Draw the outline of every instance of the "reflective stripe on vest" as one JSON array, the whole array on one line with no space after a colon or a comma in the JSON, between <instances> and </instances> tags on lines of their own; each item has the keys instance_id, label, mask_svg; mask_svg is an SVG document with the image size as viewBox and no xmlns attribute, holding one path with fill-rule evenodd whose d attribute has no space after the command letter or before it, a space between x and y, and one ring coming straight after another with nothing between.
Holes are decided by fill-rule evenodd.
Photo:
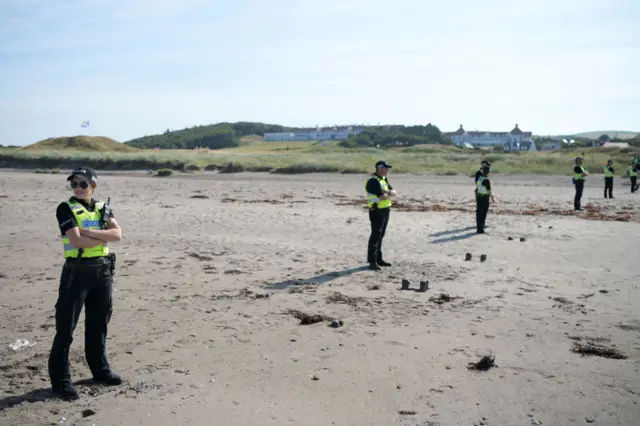
<instances>
[{"instance_id":1,"label":"reflective stripe on vest","mask_svg":"<svg viewBox=\"0 0 640 426\"><path fill-rule=\"evenodd\" d=\"M609 166L605 166L604 169L604 176L605 178L610 177L614 177L614 173L611 171L611 167Z\"/></svg>"},{"instance_id":2,"label":"reflective stripe on vest","mask_svg":"<svg viewBox=\"0 0 640 426\"><path fill-rule=\"evenodd\" d=\"M631 166L628 168L629 176L632 177L637 177L637 169L635 167Z\"/></svg>"},{"instance_id":3,"label":"reflective stripe on vest","mask_svg":"<svg viewBox=\"0 0 640 426\"><path fill-rule=\"evenodd\" d=\"M376 195L371 193L366 193L368 205L370 209L377 203L378 208L382 209L383 208L389 208L392 204L390 199L382 200ZM369 178L365 184L365 191L366 189L366 185L370 179L375 179L379 181L383 191L388 191L388 184L386 179L378 177L379 176L375 175Z\"/></svg>"},{"instance_id":4,"label":"reflective stripe on vest","mask_svg":"<svg viewBox=\"0 0 640 426\"><path fill-rule=\"evenodd\" d=\"M100 202L95 204L94 211L90 212L82 205L72 200L67 201L76 220L78 227L82 229L101 229L101 217L100 210L104 203ZM82 253L81 258L90 258L106 256L110 253L107 242L95 247L82 249ZM78 258L78 250L71 243L66 235L62 235L62 239L64 254L64 258Z\"/></svg>"},{"instance_id":5,"label":"reflective stripe on vest","mask_svg":"<svg viewBox=\"0 0 640 426\"><path fill-rule=\"evenodd\" d=\"M481 176L478 178L477 185L477 189L478 195L489 195L489 190L483 185L482 184L483 181L487 179L487 177L485 176Z\"/></svg>"},{"instance_id":6,"label":"reflective stripe on vest","mask_svg":"<svg viewBox=\"0 0 640 426\"><path fill-rule=\"evenodd\" d=\"M580 173L575 173L574 171L574 178L576 181L579 180L583 180L585 179L583 175L582 174L585 170L583 166L576 166L578 167L583 171Z\"/></svg>"}]
</instances>

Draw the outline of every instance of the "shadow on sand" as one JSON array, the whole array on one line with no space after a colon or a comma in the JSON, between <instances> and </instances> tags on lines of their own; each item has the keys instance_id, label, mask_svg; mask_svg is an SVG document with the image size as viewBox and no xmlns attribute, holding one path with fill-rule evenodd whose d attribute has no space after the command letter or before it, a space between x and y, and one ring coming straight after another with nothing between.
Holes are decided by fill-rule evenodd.
<instances>
[{"instance_id":1,"label":"shadow on sand","mask_svg":"<svg viewBox=\"0 0 640 426\"><path fill-rule=\"evenodd\" d=\"M43 402L49 400L60 399L58 395L54 394L51 387L46 388L41 388L30 391L21 395L8 396L0 399L0 412L8 408L27 402L31 403L38 402ZM91 379L85 379L74 382L74 386L85 385L92 385L97 384Z\"/></svg>"},{"instance_id":2,"label":"shadow on sand","mask_svg":"<svg viewBox=\"0 0 640 426\"><path fill-rule=\"evenodd\" d=\"M478 234L475 230L474 232L470 232L465 234L456 235L444 238L436 239L431 241L431 244L438 244L456 241L470 238Z\"/></svg>"},{"instance_id":3,"label":"shadow on sand","mask_svg":"<svg viewBox=\"0 0 640 426\"><path fill-rule=\"evenodd\" d=\"M368 264L360 267L351 268L340 271L333 271L314 276L306 279L293 279L271 284L264 288L268 290L280 290L285 289L290 286L299 285L324 284L340 277L348 276L361 271L369 270Z\"/></svg>"},{"instance_id":4,"label":"shadow on sand","mask_svg":"<svg viewBox=\"0 0 640 426\"><path fill-rule=\"evenodd\" d=\"M459 233L461 232L474 230L477 228L474 226L471 226L463 228L455 229L434 233L429 236L434 237L439 237L447 235Z\"/></svg>"}]
</instances>

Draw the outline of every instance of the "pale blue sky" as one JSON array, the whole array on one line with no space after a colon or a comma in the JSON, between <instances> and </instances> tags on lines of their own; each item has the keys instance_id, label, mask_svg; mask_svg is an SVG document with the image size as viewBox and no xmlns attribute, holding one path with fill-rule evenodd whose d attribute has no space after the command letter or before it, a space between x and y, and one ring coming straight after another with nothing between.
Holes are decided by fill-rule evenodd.
<instances>
[{"instance_id":1,"label":"pale blue sky","mask_svg":"<svg viewBox=\"0 0 640 426\"><path fill-rule=\"evenodd\" d=\"M553 134L595 130L640 130L640 1L636 0L265 0L216 1L210 0L0 0L0 143L24 145L49 137L87 134L108 136L120 141L175 128L226 121L258 121L296 126L353 123L437 124L443 131L454 131L462 122L467 129L510 130L515 123L536 134ZM92 120L90 129L81 129L82 120Z\"/></svg>"}]
</instances>

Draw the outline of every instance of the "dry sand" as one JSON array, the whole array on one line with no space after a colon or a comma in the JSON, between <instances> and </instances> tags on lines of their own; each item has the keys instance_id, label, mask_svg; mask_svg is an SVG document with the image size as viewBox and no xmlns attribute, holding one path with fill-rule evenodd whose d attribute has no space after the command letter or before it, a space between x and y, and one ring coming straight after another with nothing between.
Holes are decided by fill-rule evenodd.
<instances>
[{"instance_id":1,"label":"dry sand","mask_svg":"<svg viewBox=\"0 0 640 426\"><path fill-rule=\"evenodd\" d=\"M71 358L74 380L81 380L82 399L72 404L51 398L45 366L54 331L54 307L62 261L55 214L56 205L69 195L64 176L5 171L0 173L0 425L53 424L100 425L487 425L570 424L638 425L640 417L640 306L638 250L640 197L618 181L614 201L603 201L601 178L589 178L584 201L592 211L569 217L573 193L568 177L494 177L497 202L489 216L489 235L473 234L473 180L467 177L390 176L400 208L392 213L384 248L392 267L378 273L363 269L369 228L366 211L351 201L363 197L364 175L314 175L278 176L259 174L177 176L163 179L137 174L102 174L98 196L110 196L125 238L115 249L118 257L114 311L108 344L112 367L128 380L122 387L105 388L92 384L83 357L83 323L77 327ZM291 309L343 320L344 326L333 329L328 321L304 326L290 313ZM598 350L617 349L626 359L581 355L570 350L576 342ZM497 367L477 372L466 367L492 352ZM421 280L430 280L427 293L398 290L404 277L416 288ZM20 337L37 344L14 352L7 346ZM447 293L453 299L438 303L440 293Z\"/></svg>"}]
</instances>

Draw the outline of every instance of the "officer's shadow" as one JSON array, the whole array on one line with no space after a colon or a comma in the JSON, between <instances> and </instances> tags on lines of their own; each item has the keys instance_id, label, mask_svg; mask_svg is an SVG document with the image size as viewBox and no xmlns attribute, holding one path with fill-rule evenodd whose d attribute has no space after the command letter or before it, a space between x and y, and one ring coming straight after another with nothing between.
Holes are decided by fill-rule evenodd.
<instances>
[{"instance_id":1,"label":"officer's shadow","mask_svg":"<svg viewBox=\"0 0 640 426\"><path fill-rule=\"evenodd\" d=\"M290 286L300 285L323 284L340 277L348 276L358 272L364 271L369 269L368 265L351 268L340 271L332 271L321 274L305 279L291 279L268 285L265 289L272 290L280 290L285 289Z\"/></svg>"},{"instance_id":2,"label":"officer's shadow","mask_svg":"<svg viewBox=\"0 0 640 426\"><path fill-rule=\"evenodd\" d=\"M455 241L466 239L470 238L477 234L475 226L471 226L464 228L449 230L431 234L432 237L439 237L447 235L447 237L432 240L430 244L438 244ZM468 231L472 230L474 231L462 234L456 235L450 235L453 234L457 234L461 232Z\"/></svg>"},{"instance_id":3,"label":"officer's shadow","mask_svg":"<svg viewBox=\"0 0 640 426\"><path fill-rule=\"evenodd\" d=\"M54 394L51 387L44 388L41 388L30 391L21 395L16 395L10 396L0 399L0 412L8 408L27 402L31 403L40 402L51 400L60 399L58 395ZM83 385L90 385L96 383L91 379L82 379L74 382L74 386Z\"/></svg>"}]
</instances>

